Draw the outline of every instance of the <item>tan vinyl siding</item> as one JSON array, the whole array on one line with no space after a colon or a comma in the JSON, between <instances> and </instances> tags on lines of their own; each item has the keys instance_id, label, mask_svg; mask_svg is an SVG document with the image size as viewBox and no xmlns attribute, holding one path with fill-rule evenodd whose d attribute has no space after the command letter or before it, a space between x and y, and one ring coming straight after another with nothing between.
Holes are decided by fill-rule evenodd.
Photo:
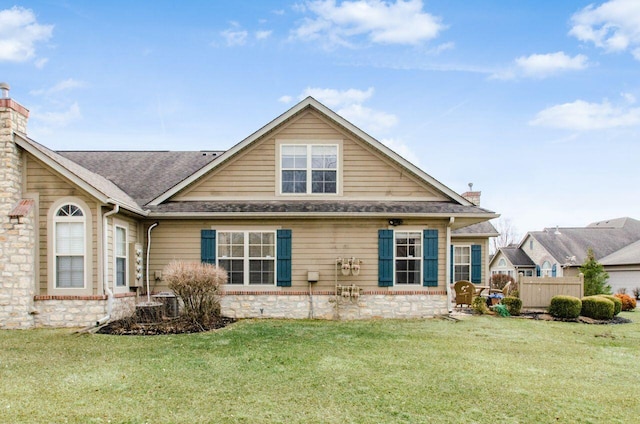
<instances>
[{"instance_id":1,"label":"tan vinyl siding","mask_svg":"<svg viewBox=\"0 0 640 424\"><path fill-rule=\"evenodd\" d=\"M385 197L410 198L445 199L436 190L419 180L404 168L375 151L364 142L312 111L306 111L254 143L245 150L194 185L175 196L174 200L225 198L255 198L268 199L280 197L277 183L279 144L285 143L289 140L299 142L307 140L337 142L341 147L340 168L342 172L342 189L343 197L376 199Z\"/></svg>"},{"instance_id":2,"label":"tan vinyl siding","mask_svg":"<svg viewBox=\"0 0 640 424\"><path fill-rule=\"evenodd\" d=\"M39 264L39 289L38 294L47 295L47 284L49 279L54 277L49 275L48 264L49 249L48 244L48 233L47 229L50 224L48 217L49 210L56 201L63 197L72 197L83 201L91 210L91 248L89 261L91 265L90 281L86 282L93 288L93 294L97 294L98 270L97 264L98 250L98 232L97 225L98 213L95 199L63 178L36 159L27 154L26 167L26 193L38 193L39 202L38 232L40 257L38 258Z\"/></svg>"},{"instance_id":3,"label":"tan vinyl siding","mask_svg":"<svg viewBox=\"0 0 640 424\"><path fill-rule=\"evenodd\" d=\"M479 284L489 284L489 279L490 277L488 273L489 267L489 244L488 239L484 238L452 238L452 245L457 246L461 245L466 246L477 245L481 245L481 279Z\"/></svg>"},{"instance_id":4,"label":"tan vinyl siding","mask_svg":"<svg viewBox=\"0 0 640 424\"><path fill-rule=\"evenodd\" d=\"M308 289L307 271L320 271L320 281L314 285L314 290L333 290L336 282L336 269L335 260L339 257L355 257L363 261L360 276L343 276L337 272L339 284L354 284L369 290L378 290L378 229L387 229L387 221L382 219L352 220L291 220L285 223L274 220L248 221L232 224L227 221L162 221L152 232L150 275L162 270L172 260L200 261L200 230L205 229L214 229L218 231L235 230L273 230L280 228L292 229L292 287L282 289L297 291ZM446 230L443 221L406 222L407 226L395 227L397 231L415 230L425 228L434 228L439 230L439 288L444 289L445 276ZM162 281L156 282L151 278L151 291L167 290L166 284ZM421 289L414 286L403 286L399 289ZM251 286L232 286L235 288L244 289ZM272 289L281 289L269 286Z\"/></svg>"}]
</instances>

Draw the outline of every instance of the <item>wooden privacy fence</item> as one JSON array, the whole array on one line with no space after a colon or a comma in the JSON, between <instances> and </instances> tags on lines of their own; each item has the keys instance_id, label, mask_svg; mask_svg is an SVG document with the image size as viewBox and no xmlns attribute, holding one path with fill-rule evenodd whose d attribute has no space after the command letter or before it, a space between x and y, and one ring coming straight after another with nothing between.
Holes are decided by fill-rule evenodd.
<instances>
[{"instance_id":1,"label":"wooden privacy fence","mask_svg":"<svg viewBox=\"0 0 640 424\"><path fill-rule=\"evenodd\" d=\"M551 298L557 295L567 295L582 298L584 294L584 277L582 273L575 277L531 277L519 276L519 283L520 297L522 300L524 308L547 308L550 304Z\"/></svg>"}]
</instances>

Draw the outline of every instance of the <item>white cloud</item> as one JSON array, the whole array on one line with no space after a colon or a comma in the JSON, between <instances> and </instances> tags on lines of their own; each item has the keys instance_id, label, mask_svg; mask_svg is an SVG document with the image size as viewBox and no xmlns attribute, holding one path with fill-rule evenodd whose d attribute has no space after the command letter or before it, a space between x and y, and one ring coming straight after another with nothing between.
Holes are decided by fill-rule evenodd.
<instances>
[{"instance_id":1,"label":"white cloud","mask_svg":"<svg viewBox=\"0 0 640 424\"><path fill-rule=\"evenodd\" d=\"M282 95L278 100L278 101L286 104L290 103L293 99L291 96L287 95Z\"/></svg>"},{"instance_id":2,"label":"white cloud","mask_svg":"<svg viewBox=\"0 0 640 424\"><path fill-rule=\"evenodd\" d=\"M310 95L346 119L365 131L374 133L383 132L396 125L398 121L397 116L381 111L379 111L363 106L363 103L372 97L374 93L374 88L370 87L366 91L355 89L340 90L319 88L306 88L298 98L302 99Z\"/></svg>"},{"instance_id":3,"label":"white cloud","mask_svg":"<svg viewBox=\"0 0 640 424\"><path fill-rule=\"evenodd\" d=\"M53 25L42 25L37 23L36 17L32 10L15 6L10 9L0 10L0 61L23 62L31 59L35 57L35 45L39 42L46 42L52 37Z\"/></svg>"},{"instance_id":4,"label":"white cloud","mask_svg":"<svg viewBox=\"0 0 640 424\"><path fill-rule=\"evenodd\" d=\"M571 19L572 27L569 33L581 41L590 42L608 52L620 52L629 49L636 59L640 61L640 3L636 0L610 0L597 7L590 5L573 15Z\"/></svg>"},{"instance_id":5,"label":"white cloud","mask_svg":"<svg viewBox=\"0 0 640 424\"><path fill-rule=\"evenodd\" d=\"M422 11L423 4L421 0L398 0L394 2L378 0L366 0L344 1L338 5L335 0L318 0L305 2L303 7L298 7L299 11L314 13L315 18L305 18L300 26L293 30L291 34L293 38L307 41L314 40L321 40L326 47L339 46L353 46L350 39L359 36L366 36L372 43L387 44L402 44L415 45L435 38L446 26L442 24L440 18Z\"/></svg>"},{"instance_id":6,"label":"white cloud","mask_svg":"<svg viewBox=\"0 0 640 424\"><path fill-rule=\"evenodd\" d=\"M620 94L625 100L628 104L635 104L637 100L635 96L633 94L624 92Z\"/></svg>"},{"instance_id":7,"label":"white cloud","mask_svg":"<svg viewBox=\"0 0 640 424\"><path fill-rule=\"evenodd\" d=\"M62 81L47 89L33 90L29 94L38 96L42 95L49 96L53 94L77 88L81 88L86 85L84 82L75 80L71 78Z\"/></svg>"},{"instance_id":8,"label":"white cloud","mask_svg":"<svg viewBox=\"0 0 640 424\"><path fill-rule=\"evenodd\" d=\"M640 125L640 108L616 107L606 100L601 103L591 103L581 100L577 100L573 102L557 105L550 107L539 112L533 120L529 122L530 125L582 131L634 126Z\"/></svg>"},{"instance_id":9,"label":"white cloud","mask_svg":"<svg viewBox=\"0 0 640 424\"><path fill-rule=\"evenodd\" d=\"M240 46L245 45L248 37L248 32L245 30L237 29L228 29L220 33L223 38L225 39L227 46ZM233 25L237 27L237 24Z\"/></svg>"},{"instance_id":10,"label":"white cloud","mask_svg":"<svg viewBox=\"0 0 640 424\"><path fill-rule=\"evenodd\" d=\"M34 121L38 121L43 123L47 126L54 127L64 127L69 125L69 124L82 118L82 115L78 103L74 102L65 110L61 110L42 112L34 110L32 114Z\"/></svg>"},{"instance_id":11,"label":"white cloud","mask_svg":"<svg viewBox=\"0 0 640 424\"><path fill-rule=\"evenodd\" d=\"M255 34L256 39L261 40L268 38L271 36L272 32L271 30L264 30L262 31L257 31Z\"/></svg>"},{"instance_id":12,"label":"white cloud","mask_svg":"<svg viewBox=\"0 0 640 424\"><path fill-rule=\"evenodd\" d=\"M396 139L382 139L381 142L395 152L413 164L419 167L421 166L419 156L407 145L401 141Z\"/></svg>"},{"instance_id":13,"label":"white cloud","mask_svg":"<svg viewBox=\"0 0 640 424\"><path fill-rule=\"evenodd\" d=\"M519 77L540 78L544 78L561 73L561 72L582 70L588 67L588 59L585 55L579 54L572 57L561 51L559 52L544 54L533 54L529 56L523 56L516 58L512 67L493 74L490 78L497 79L514 79Z\"/></svg>"}]
</instances>

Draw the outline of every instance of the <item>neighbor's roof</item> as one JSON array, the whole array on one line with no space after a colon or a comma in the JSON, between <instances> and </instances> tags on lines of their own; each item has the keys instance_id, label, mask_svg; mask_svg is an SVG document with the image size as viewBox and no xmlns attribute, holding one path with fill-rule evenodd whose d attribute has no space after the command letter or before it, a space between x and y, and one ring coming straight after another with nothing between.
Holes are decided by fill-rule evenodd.
<instances>
[{"instance_id":1,"label":"neighbor's roof","mask_svg":"<svg viewBox=\"0 0 640 424\"><path fill-rule=\"evenodd\" d=\"M499 233L492 224L491 222L487 221L456 229L452 231L452 235L460 237L487 236L491 237L495 237L499 235Z\"/></svg>"},{"instance_id":2,"label":"neighbor's roof","mask_svg":"<svg viewBox=\"0 0 640 424\"><path fill-rule=\"evenodd\" d=\"M511 246L502 247L500 250L510 263L515 267L532 267L536 265L531 258L521 249L516 246L511 245Z\"/></svg>"},{"instance_id":3,"label":"neighbor's roof","mask_svg":"<svg viewBox=\"0 0 640 424\"><path fill-rule=\"evenodd\" d=\"M630 218L620 218L615 220L601 221L601 223L609 222L605 224L595 223L583 228L548 228L543 231L527 233L536 240L560 263L565 263L567 259L575 256L575 264L582 264L586 257L586 253L589 248L593 249L595 257L599 260L635 242L640 240L640 221Z\"/></svg>"},{"instance_id":4,"label":"neighbor's roof","mask_svg":"<svg viewBox=\"0 0 640 424\"><path fill-rule=\"evenodd\" d=\"M640 264L640 240L639 240L599 260L602 265L636 265Z\"/></svg>"}]
</instances>

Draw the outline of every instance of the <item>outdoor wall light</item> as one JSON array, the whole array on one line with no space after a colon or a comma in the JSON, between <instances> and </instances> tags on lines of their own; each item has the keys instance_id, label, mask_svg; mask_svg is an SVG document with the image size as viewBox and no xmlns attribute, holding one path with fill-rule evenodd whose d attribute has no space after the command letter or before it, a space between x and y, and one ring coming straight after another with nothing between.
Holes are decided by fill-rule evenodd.
<instances>
[{"instance_id":1,"label":"outdoor wall light","mask_svg":"<svg viewBox=\"0 0 640 424\"><path fill-rule=\"evenodd\" d=\"M402 219L392 218L393 219L389 219L389 225L394 226L402 225L403 221Z\"/></svg>"}]
</instances>

